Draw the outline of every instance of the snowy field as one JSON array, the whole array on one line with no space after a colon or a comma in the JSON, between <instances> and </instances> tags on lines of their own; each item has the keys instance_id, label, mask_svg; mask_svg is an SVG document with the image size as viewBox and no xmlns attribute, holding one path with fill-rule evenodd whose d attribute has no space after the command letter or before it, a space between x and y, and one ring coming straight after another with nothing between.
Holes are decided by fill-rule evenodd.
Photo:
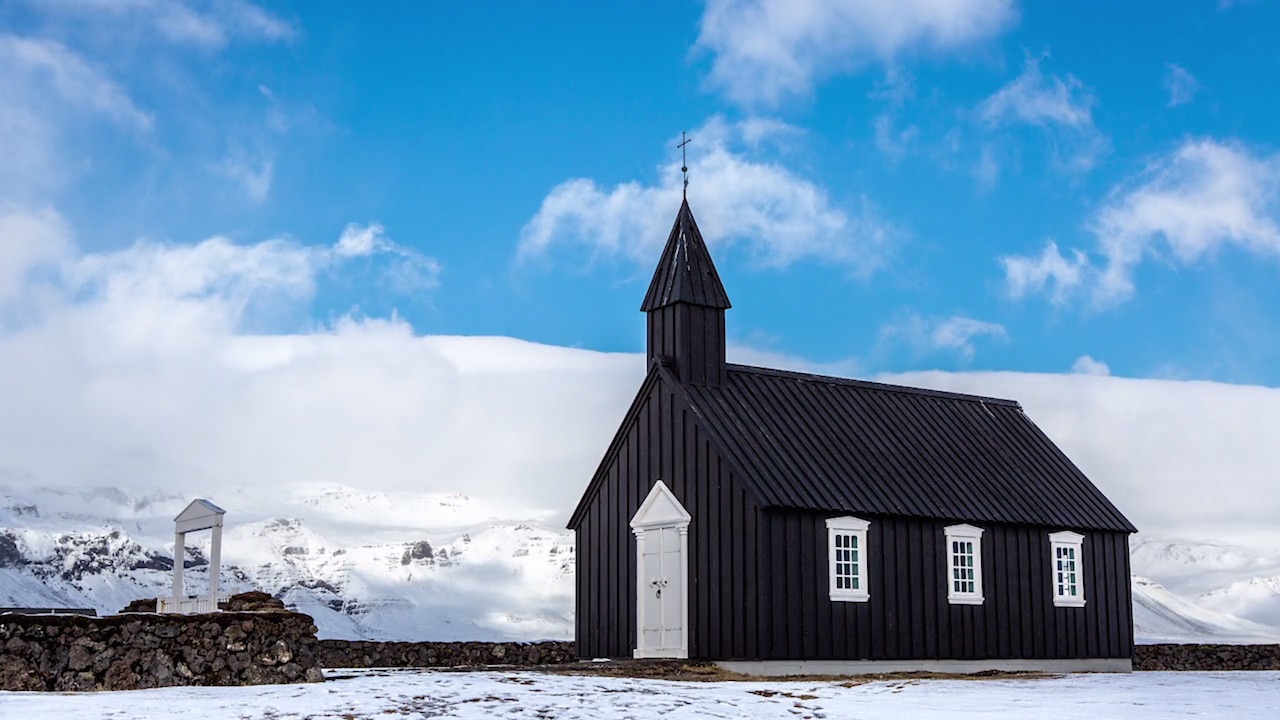
<instances>
[{"instance_id":1,"label":"snowy field","mask_svg":"<svg viewBox=\"0 0 1280 720\"><path fill-rule=\"evenodd\" d=\"M635 719L774 718L884 718L1081 719L1229 718L1236 720L1280 718L1280 672L1199 673L1152 673L1077 675L1040 679L915 680L881 681L855 685L830 682L730 682L700 683L501 672L374 671L336 671L336 679L324 684L243 688L181 688L88 694L0 693L0 718L30 720L118 718L287 719L426 718Z\"/></svg>"}]
</instances>

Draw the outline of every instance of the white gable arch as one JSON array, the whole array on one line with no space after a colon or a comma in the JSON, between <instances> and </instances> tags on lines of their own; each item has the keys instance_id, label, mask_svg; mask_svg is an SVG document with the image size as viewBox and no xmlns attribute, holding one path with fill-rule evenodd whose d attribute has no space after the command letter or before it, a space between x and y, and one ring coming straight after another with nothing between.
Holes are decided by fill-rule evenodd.
<instances>
[{"instance_id":1,"label":"white gable arch","mask_svg":"<svg viewBox=\"0 0 1280 720\"><path fill-rule=\"evenodd\" d=\"M176 532L190 532L211 529L222 524L222 519L226 511L206 499L195 499L175 518Z\"/></svg>"},{"instance_id":2,"label":"white gable arch","mask_svg":"<svg viewBox=\"0 0 1280 720\"><path fill-rule=\"evenodd\" d=\"M658 480L630 522L633 532L659 526L688 526L691 517L663 481Z\"/></svg>"},{"instance_id":3,"label":"white gable arch","mask_svg":"<svg viewBox=\"0 0 1280 720\"><path fill-rule=\"evenodd\" d=\"M163 613L200 613L217 612L219 599L223 519L226 511L207 499L195 499L175 519L175 531L173 573L173 594L171 598L158 598L158 612ZM212 530L209 564L209 588L207 598L187 598L184 588L185 538L187 533Z\"/></svg>"}]
</instances>

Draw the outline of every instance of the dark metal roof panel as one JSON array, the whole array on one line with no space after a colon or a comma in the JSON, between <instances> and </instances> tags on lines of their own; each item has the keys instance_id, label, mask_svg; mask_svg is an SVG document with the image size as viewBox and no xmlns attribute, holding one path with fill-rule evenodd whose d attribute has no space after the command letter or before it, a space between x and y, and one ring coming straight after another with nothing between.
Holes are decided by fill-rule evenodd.
<instances>
[{"instance_id":1,"label":"dark metal roof panel","mask_svg":"<svg viewBox=\"0 0 1280 720\"><path fill-rule=\"evenodd\" d=\"M1135 528L1012 401L731 365L724 385L685 385L704 422L714 424L732 461L752 476L765 506L1133 532Z\"/></svg>"},{"instance_id":2,"label":"dark metal roof panel","mask_svg":"<svg viewBox=\"0 0 1280 720\"><path fill-rule=\"evenodd\" d=\"M679 302L724 309L732 307L686 200L682 204L641 308L646 312Z\"/></svg>"}]
</instances>

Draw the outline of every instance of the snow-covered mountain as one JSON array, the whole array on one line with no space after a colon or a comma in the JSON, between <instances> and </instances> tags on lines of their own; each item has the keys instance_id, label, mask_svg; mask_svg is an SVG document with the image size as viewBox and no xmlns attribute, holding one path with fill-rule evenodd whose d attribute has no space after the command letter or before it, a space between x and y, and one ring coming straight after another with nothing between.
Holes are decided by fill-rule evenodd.
<instances>
[{"instance_id":1,"label":"snow-covered mountain","mask_svg":"<svg viewBox=\"0 0 1280 720\"><path fill-rule=\"evenodd\" d=\"M1262 538L1250 546L1217 542L1201 542L1137 536L1130 547L1134 574L1159 579L1162 584L1179 595L1190 599L1201 608L1249 620L1269 626L1280 626L1280 541L1273 537Z\"/></svg>"},{"instance_id":2,"label":"snow-covered mountain","mask_svg":"<svg viewBox=\"0 0 1280 720\"><path fill-rule=\"evenodd\" d=\"M542 523L495 520L464 495L400 497L335 490L322 492L297 503L295 515L254 518L253 512L228 515L223 545L223 586L231 591L256 588L281 596L287 604L315 617L322 637L389 639L555 639L571 637L574 552L571 535ZM133 599L170 593L173 557L172 518L185 504L184 498L160 496L135 497L124 493L57 489L22 493L0 489L0 606L74 606L114 613ZM194 534L187 541L205 543L186 548L187 579L191 593L207 588L207 538Z\"/></svg>"},{"instance_id":3,"label":"snow-covered mountain","mask_svg":"<svg viewBox=\"0 0 1280 720\"><path fill-rule=\"evenodd\" d=\"M363 493L344 488L239 489L214 499L229 509L224 540L224 586L231 590L259 588L283 598L288 605L315 617L322 637L386 639L559 639L572 637L574 549L571 536L544 517L522 518L459 494ZM172 567L172 518L190 499L160 492L140 494L111 489L0 489L0 606L76 606L114 613L133 599L169 593ZM1139 642L1199 641L1280 642L1280 554L1245 546L1136 536L1132 544L1136 631ZM194 593L207 584L207 536L186 551L187 578Z\"/></svg>"}]
</instances>

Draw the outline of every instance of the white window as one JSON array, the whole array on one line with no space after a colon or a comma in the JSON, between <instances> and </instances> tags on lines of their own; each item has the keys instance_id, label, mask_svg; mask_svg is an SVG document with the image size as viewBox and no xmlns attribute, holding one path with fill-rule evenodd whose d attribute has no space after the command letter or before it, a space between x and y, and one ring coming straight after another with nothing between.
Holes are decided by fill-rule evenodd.
<instances>
[{"instance_id":1,"label":"white window","mask_svg":"<svg viewBox=\"0 0 1280 720\"><path fill-rule=\"evenodd\" d=\"M948 601L953 604L983 604L982 566L981 561L981 541L982 529L965 524L947 527L945 531L948 565Z\"/></svg>"},{"instance_id":2,"label":"white window","mask_svg":"<svg viewBox=\"0 0 1280 720\"><path fill-rule=\"evenodd\" d=\"M1083 578L1083 558L1082 551L1083 535L1068 531L1063 531L1050 534L1052 578L1053 582L1054 602L1055 606L1081 607L1085 605Z\"/></svg>"},{"instance_id":3,"label":"white window","mask_svg":"<svg viewBox=\"0 0 1280 720\"><path fill-rule=\"evenodd\" d=\"M869 597L867 581L867 530L870 522L852 517L839 517L826 520L828 531L829 583L830 599L834 601L867 601Z\"/></svg>"}]
</instances>

